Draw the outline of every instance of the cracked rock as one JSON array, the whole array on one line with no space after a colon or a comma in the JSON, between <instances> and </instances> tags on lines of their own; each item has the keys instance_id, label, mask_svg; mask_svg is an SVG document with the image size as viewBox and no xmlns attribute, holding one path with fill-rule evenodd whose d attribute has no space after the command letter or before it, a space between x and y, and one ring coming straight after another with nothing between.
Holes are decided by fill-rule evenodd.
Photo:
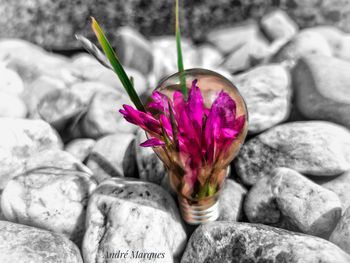
<instances>
[{"instance_id":1,"label":"cracked rock","mask_svg":"<svg viewBox=\"0 0 350 263\"><path fill-rule=\"evenodd\" d=\"M104 258L108 252L114 252L116 248L122 251L129 251L129 257L123 260L123 262L146 262L142 259L129 258L132 251L139 251L145 253L163 253L164 257L160 259L155 259L150 262L174 262L174 258L179 258L186 241L186 234L180 218L179 213L174 201L170 195L159 186L149 183L136 180L128 180L120 178L113 178L100 184L90 199L88 207L87 218L86 222L87 230L84 239L82 251L85 263L106 262Z\"/></svg>"},{"instance_id":2,"label":"cracked rock","mask_svg":"<svg viewBox=\"0 0 350 263\"><path fill-rule=\"evenodd\" d=\"M345 212L344 214L339 221L336 227L331 235L329 240L333 243L337 245L341 248L348 253L350 253L350 238L349 240L350 234L350 207L348 207Z\"/></svg>"},{"instance_id":3,"label":"cracked rock","mask_svg":"<svg viewBox=\"0 0 350 263\"><path fill-rule=\"evenodd\" d=\"M303 174L319 176L336 176L350 169L350 132L343 127L332 123L320 121L308 121L306 122L293 122L280 125L270 129L245 143L235 161L235 165L237 173L245 184L250 185L254 185L258 179L266 175L273 169L277 167L285 167L293 169Z\"/></svg>"},{"instance_id":4,"label":"cracked rock","mask_svg":"<svg viewBox=\"0 0 350 263\"><path fill-rule=\"evenodd\" d=\"M6 186L2 193L1 200L1 210L7 220L52 231L66 236L78 244L80 244L84 231L85 213L89 196L97 185L89 174L68 169L55 168L51 168L40 168L29 171L12 179Z\"/></svg>"},{"instance_id":5,"label":"cracked rock","mask_svg":"<svg viewBox=\"0 0 350 263\"><path fill-rule=\"evenodd\" d=\"M312 263L316 262L331 263L345 263L350 261L350 256L335 245L321 238L295 233L280 229L264 225L243 223L225 222L212 222L198 227L192 235L187 245L186 249L182 258L181 263L203 263L207 262L214 263L247 262L295 262Z\"/></svg>"}]
</instances>

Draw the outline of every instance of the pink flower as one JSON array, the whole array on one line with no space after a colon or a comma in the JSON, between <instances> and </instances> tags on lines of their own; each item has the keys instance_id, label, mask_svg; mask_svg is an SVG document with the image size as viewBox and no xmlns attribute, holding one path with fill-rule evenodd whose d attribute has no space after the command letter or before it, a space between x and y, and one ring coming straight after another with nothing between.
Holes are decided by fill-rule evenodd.
<instances>
[{"instance_id":1,"label":"pink flower","mask_svg":"<svg viewBox=\"0 0 350 263\"><path fill-rule=\"evenodd\" d=\"M152 95L152 100L148 105L147 110L155 112L153 116L150 112L143 112L136 110L129 106L124 105L124 110L120 110L126 120L137 125L149 133L152 137L140 145L144 147L163 147L164 151L168 152L168 156L176 156L174 160L179 161L184 172L183 179L187 189L193 189L197 181L202 181L201 176L206 176L219 160L227 157L231 145L243 129L245 122L245 115L236 117L236 103L226 92L221 91L213 103L210 109L205 108L201 92L197 84L197 80L193 80L188 99L186 102L182 93L178 91L174 92L172 100L160 92L155 91ZM171 112L174 116L175 124L171 117Z\"/></svg>"}]
</instances>

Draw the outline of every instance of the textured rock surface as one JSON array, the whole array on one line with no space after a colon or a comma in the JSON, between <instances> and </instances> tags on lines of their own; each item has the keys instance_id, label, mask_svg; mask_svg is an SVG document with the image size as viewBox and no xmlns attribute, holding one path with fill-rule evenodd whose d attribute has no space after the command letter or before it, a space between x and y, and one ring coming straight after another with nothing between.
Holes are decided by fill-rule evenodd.
<instances>
[{"instance_id":1,"label":"textured rock surface","mask_svg":"<svg viewBox=\"0 0 350 263\"><path fill-rule=\"evenodd\" d=\"M84 238L83 247L83 255L85 263L91 263L106 255L106 252L114 252L116 247L122 251L130 250L130 255L132 250L142 252L164 253L164 257L159 260L154 260L154 262L173 262L173 257L175 258L179 256L185 244L186 238L186 234L182 225L179 214L174 201L170 195L160 187L154 184L138 181L134 181L115 178L106 181L99 185L89 202L87 218L87 231ZM135 262L133 258L127 258L122 262ZM142 260L136 262L145 262Z\"/></svg>"},{"instance_id":2,"label":"textured rock surface","mask_svg":"<svg viewBox=\"0 0 350 263\"><path fill-rule=\"evenodd\" d=\"M198 227L188 242L186 249L182 258L181 263L190 263L194 262L199 263L205 262L218 263L241 262L296 262L311 263L315 262L334 263L345 263L350 261L350 256L335 245L325 240L315 237L295 233L267 226L243 223L223 222L214 222Z\"/></svg>"},{"instance_id":3,"label":"textured rock surface","mask_svg":"<svg viewBox=\"0 0 350 263\"><path fill-rule=\"evenodd\" d=\"M1 167L0 178L0 189L2 189L6 183L11 177L12 171L17 169L26 159L35 153L48 149L53 148L59 149L62 148L62 143L56 132L46 122L39 120L13 119L7 118L0 118L0 163Z\"/></svg>"},{"instance_id":4,"label":"textured rock surface","mask_svg":"<svg viewBox=\"0 0 350 263\"><path fill-rule=\"evenodd\" d=\"M334 178L323 180L318 178L318 180L313 179L325 188L326 188L334 192L338 195L340 200L342 204L343 212L350 206L350 190L349 192L350 186L350 172L348 171Z\"/></svg>"},{"instance_id":5,"label":"textured rock surface","mask_svg":"<svg viewBox=\"0 0 350 263\"><path fill-rule=\"evenodd\" d=\"M254 186L250 189L246 197L244 204L244 211L249 221L250 222L255 223L274 224L279 222L281 218L281 213L278 208L274 197L272 192L271 185L272 174L271 176L265 176L258 180Z\"/></svg>"},{"instance_id":6,"label":"textured rock surface","mask_svg":"<svg viewBox=\"0 0 350 263\"><path fill-rule=\"evenodd\" d=\"M339 221L331 236L329 240L340 247L341 248L348 253L350 253L350 238L349 240L350 234L350 207L347 208L344 214Z\"/></svg>"},{"instance_id":7,"label":"textured rock surface","mask_svg":"<svg viewBox=\"0 0 350 263\"><path fill-rule=\"evenodd\" d=\"M66 169L54 168L39 168L18 176L9 181L2 193L1 200L1 209L6 219L10 221L40 228L63 234L78 244L80 243L84 234L84 227L86 207L89 196L96 186L95 181L91 179L91 175L81 172Z\"/></svg>"},{"instance_id":8,"label":"textured rock surface","mask_svg":"<svg viewBox=\"0 0 350 263\"><path fill-rule=\"evenodd\" d=\"M327 238L329 237L341 216L341 204L339 198L335 193L320 186L314 183L295 171L287 168L280 168L276 170L275 175L272 180L272 190L273 196L276 201L278 208L285 217L302 232L311 235Z\"/></svg>"},{"instance_id":9,"label":"textured rock surface","mask_svg":"<svg viewBox=\"0 0 350 263\"><path fill-rule=\"evenodd\" d=\"M219 199L220 210L220 214L219 221L237 221L241 219L242 215L242 207L244 198L247 191L243 186L236 182L228 178L225 183L226 184L221 193Z\"/></svg>"},{"instance_id":10,"label":"textured rock surface","mask_svg":"<svg viewBox=\"0 0 350 263\"><path fill-rule=\"evenodd\" d=\"M89 155L92 149L96 142L95 140L86 138L82 138L80 139L76 139L72 141L65 146L65 151L69 152L71 154L79 160L84 162Z\"/></svg>"},{"instance_id":11,"label":"textured rock surface","mask_svg":"<svg viewBox=\"0 0 350 263\"><path fill-rule=\"evenodd\" d=\"M120 177L124 176L123 167L123 159L126 151L130 143L135 137L131 134L125 134L122 133L118 134L114 134L106 136L98 140L92 149L87 162L87 166L93 171L94 175L98 182L100 182L107 178L111 177Z\"/></svg>"},{"instance_id":12,"label":"textured rock surface","mask_svg":"<svg viewBox=\"0 0 350 263\"><path fill-rule=\"evenodd\" d=\"M74 37L75 32L93 37L88 22L91 15L96 17L110 34L113 40L115 40L114 30L121 25L134 26L146 35L172 34L174 30L173 23L168 21L174 21L173 6L173 1L154 1L150 2L144 0L128 1L124 3L103 1L96 3L91 0L82 2L75 0L67 3L51 1L24 1L9 2L2 0L2 5L0 25L3 29L1 37L21 37L51 48L67 49L79 46ZM202 38L212 27L230 25L234 22L241 21L249 17L259 18L273 9L279 7L287 11L300 27L305 27L320 24L331 24L339 26L349 32L350 28L348 19L350 2L346 0L342 1L293 1L289 0L273 1L235 1L225 0L218 2L214 2L207 0L192 2L183 2L184 6L181 11L182 17L182 30L184 34L195 38ZM14 21L13 17L20 18ZM93 9L89 8L94 5Z\"/></svg>"},{"instance_id":13,"label":"textured rock surface","mask_svg":"<svg viewBox=\"0 0 350 263\"><path fill-rule=\"evenodd\" d=\"M269 173L273 168L281 166L291 168L303 174L309 175L326 176L335 176L350 169L350 134L348 130L338 125L327 122L315 121L307 122L295 122L283 124L275 127L261 134L247 142L242 148L235 162L235 166L238 174L245 184L252 185L261 177Z\"/></svg>"},{"instance_id":14,"label":"textured rock surface","mask_svg":"<svg viewBox=\"0 0 350 263\"><path fill-rule=\"evenodd\" d=\"M325 56L315 55L310 55L302 58L297 65L293 73L293 77L295 89L296 104L300 112L308 118L316 119L327 120L341 124L350 128L350 117L348 113L350 109L350 77L348 73L350 69L350 63L336 58L330 58Z\"/></svg>"},{"instance_id":15,"label":"textured rock surface","mask_svg":"<svg viewBox=\"0 0 350 263\"><path fill-rule=\"evenodd\" d=\"M257 67L245 73L233 77L233 82L237 87L244 98L249 112L249 132L253 133L257 133L274 126L288 118L291 106L291 98L290 77L288 71L280 65L274 64Z\"/></svg>"},{"instance_id":16,"label":"textured rock surface","mask_svg":"<svg viewBox=\"0 0 350 263\"><path fill-rule=\"evenodd\" d=\"M15 262L20 263L26 263L30 262L41 263L81 263L83 262L79 251L76 245L61 235L32 227L26 226L4 221L0 221L0 261L3 263L11 263Z\"/></svg>"},{"instance_id":17,"label":"textured rock surface","mask_svg":"<svg viewBox=\"0 0 350 263\"><path fill-rule=\"evenodd\" d=\"M0 92L0 117L19 118L25 118L27 114L27 110L26 106L23 101L23 100L18 97L14 95L3 92Z\"/></svg>"}]
</instances>

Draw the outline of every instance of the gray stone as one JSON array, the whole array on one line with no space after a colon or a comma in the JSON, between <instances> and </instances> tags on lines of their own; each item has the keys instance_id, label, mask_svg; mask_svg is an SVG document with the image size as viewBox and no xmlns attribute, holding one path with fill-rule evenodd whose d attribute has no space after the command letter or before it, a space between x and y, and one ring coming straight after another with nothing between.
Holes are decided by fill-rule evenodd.
<instances>
[{"instance_id":1,"label":"gray stone","mask_svg":"<svg viewBox=\"0 0 350 263\"><path fill-rule=\"evenodd\" d=\"M349 85L350 77L348 73L350 69L350 62L335 58L330 58L326 56L316 55L308 55L299 60L299 61L293 72L293 79L295 90L296 105L299 111L305 116L312 119L317 119L326 120L341 124L349 128L350 128L350 117L348 113L350 109L350 87Z\"/></svg>"},{"instance_id":2,"label":"gray stone","mask_svg":"<svg viewBox=\"0 0 350 263\"><path fill-rule=\"evenodd\" d=\"M348 207L345 212L344 214L339 221L336 227L331 235L329 240L341 248L348 253L350 253L350 238L349 240L350 234L350 207Z\"/></svg>"},{"instance_id":3,"label":"gray stone","mask_svg":"<svg viewBox=\"0 0 350 263\"><path fill-rule=\"evenodd\" d=\"M271 40L284 39L289 39L295 35L298 31L298 26L288 15L285 11L277 9L267 14L263 17L262 18L260 22L263 30Z\"/></svg>"},{"instance_id":4,"label":"gray stone","mask_svg":"<svg viewBox=\"0 0 350 263\"><path fill-rule=\"evenodd\" d=\"M27 226L4 221L0 221L0 261L3 263L26 263L30 262L41 263L83 263L79 250L76 245L63 236L52 232Z\"/></svg>"},{"instance_id":5,"label":"gray stone","mask_svg":"<svg viewBox=\"0 0 350 263\"><path fill-rule=\"evenodd\" d=\"M132 250L144 253L163 253L163 258L159 259L153 259L152 262L174 262L172 258L178 258L182 251L186 241L186 234L180 218L178 210L173 199L167 192L157 185L136 180L135 181L115 178L107 181L100 184L90 199L88 208L86 224L87 228L82 247L84 262L89 263L96 262L96 259L104 256L108 252L114 252L116 247L123 252L129 249L129 257L122 261L127 262L135 262L134 258L130 258ZM138 259L136 262L146 262L145 259Z\"/></svg>"},{"instance_id":6,"label":"gray stone","mask_svg":"<svg viewBox=\"0 0 350 263\"><path fill-rule=\"evenodd\" d=\"M244 204L244 211L250 223L254 223L275 224L279 223L281 218L281 214L278 208L273 195L271 187L271 180L274 175L267 175L258 180L254 186L250 189L246 197Z\"/></svg>"},{"instance_id":7,"label":"gray stone","mask_svg":"<svg viewBox=\"0 0 350 263\"><path fill-rule=\"evenodd\" d=\"M275 127L267 131L248 141L241 149L235 161L235 165L237 173L245 184L251 185L255 184L257 180L270 172L273 168L280 167L287 167L295 170L303 174L319 176L336 176L350 169L350 132L343 127L332 123L319 121L309 121L307 122L295 122L283 124Z\"/></svg>"},{"instance_id":8,"label":"gray stone","mask_svg":"<svg viewBox=\"0 0 350 263\"><path fill-rule=\"evenodd\" d=\"M110 86L100 82L96 81L83 81L70 85L69 90L77 96L78 96L81 101L82 101L84 105L88 105L95 93L96 94L102 92L116 92L114 88Z\"/></svg>"},{"instance_id":9,"label":"gray stone","mask_svg":"<svg viewBox=\"0 0 350 263\"><path fill-rule=\"evenodd\" d=\"M117 30L115 38L118 44L117 49L118 58L122 61L123 66L133 68L146 75L152 70L153 66L153 59L151 43L143 36L139 32L134 29L130 27L121 27Z\"/></svg>"},{"instance_id":10,"label":"gray stone","mask_svg":"<svg viewBox=\"0 0 350 263\"><path fill-rule=\"evenodd\" d=\"M285 218L286 218L302 232L308 234L325 238L328 238L332 232L341 216L341 212L342 210L340 201L338 197L335 193L316 184L304 177L296 171L286 168L277 168L275 174L276 174L272 179L271 187L274 199L276 200L277 206Z\"/></svg>"},{"instance_id":11,"label":"gray stone","mask_svg":"<svg viewBox=\"0 0 350 263\"><path fill-rule=\"evenodd\" d=\"M226 179L225 185L220 194L219 199L220 215L218 219L220 221L237 221L241 219L242 215L242 211L243 201L247 191L243 186L231 179Z\"/></svg>"},{"instance_id":12,"label":"gray stone","mask_svg":"<svg viewBox=\"0 0 350 263\"><path fill-rule=\"evenodd\" d=\"M98 140L91 150L87 163L87 165L92 171L96 179L99 183L106 179L110 177L124 177L123 168L123 160L127 149L130 143L134 138L134 134L119 133L121 134L114 134L106 136Z\"/></svg>"},{"instance_id":13,"label":"gray stone","mask_svg":"<svg viewBox=\"0 0 350 263\"><path fill-rule=\"evenodd\" d=\"M320 34L316 32L309 31L301 31L289 42L284 46L281 49L272 59L273 62L286 62L291 67L293 67L300 57L310 54L317 54L326 56L331 57L333 52L327 40Z\"/></svg>"},{"instance_id":14,"label":"gray stone","mask_svg":"<svg viewBox=\"0 0 350 263\"><path fill-rule=\"evenodd\" d=\"M0 92L2 93L6 93L14 95L19 95L23 92L24 86L23 82L20 76L13 70L0 66Z\"/></svg>"},{"instance_id":15,"label":"gray stone","mask_svg":"<svg viewBox=\"0 0 350 263\"><path fill-rule=\"evenodd\" d=\"M46 94L40 101L37 107L38 113L40 117L52 125L56 130L61 131L81 113L85 108L82 102L76 94L66 89L61 90L54 90Z\"/></svg>"},{"instance_id":16,"label":"gray stone","mask_svg":"<svg viewBox=\"0 0 350 263\"><path fill-rule=\"evenodd\" d=\"M85 213L89 196L96 186L96 184L89 174L72 170L57 168L39 168L27 172L14 178L8 182L2 193L1 204L1 209L6 219L10 221L49 230L66 236L78 244L81 242L84 232Z\"/></svg>"},{"instance_id":17,"label":"gray stone","mask_svg":"<svg viewBox=\"0 0 350 263\"><path fill-rule=\"evenodd\" d=\"M130 123L129 124L117 110L121 109L123 104L130 104L129 101L125 95L117 91L102 91L94 94L92 98L86 113L81 120L81 130L84 136L90 138L97 139L105 135L123 132L127 133L131 133L136 130L136 126Z\"/></svg>"},{"instance_id":18,"label":"gray stone","mask_svg":"<svg viewBox=\"0 0 350 263\"><path fill-rule=\"evenodd\" d=\"M253 133L257 133L272 127L285 120L289 117L291 106L291 92L289 72L282 66L274 64L257 67L245 73L234 76L232 81L239 90L246 102L249 114L249 132Z\"/></svg>"},{"instance_id":19,"label":"gray stone","mask_svg":"<svg viewBox=\"0 0 350 263\"><path fill-rule=\"evenodd\" d=\"M0 117L19 118L25 118L27 114L27 110L26 106L23 101L23 100L16 96L9 93L1 92L0 90Z\"/></svg>"},{"instance_id":20,"label":"gray stone","mask_svg":"<svg viewBox=\"0 0 350 263\"><path fill-rule=\"evenodd\" d=\"M75 157L82 162L86 160L90 153L92 149L96 142L95 140L87 138L82 138L80 139L76 139L68 143L65 147L65 151L69 152L71 154Z\"/></svg>"},{"instance_id":21,"label":"gray stone","mask_svg":"<svg viewBox=\"0 0 350 263\"><path fill-rule=\"evenodd\" d=\"M342 204L342 211L345 212L345 211L350 205L350 190L349 192L350 186L350 172L348 171L334 178L323 180L319 178L313 178L313 180L317 183L321 185L325 188L330 190L336 193L338 196Z\"/></svg>"},{"instance_id":22,"label":"gray stone","mask_svg":"<svg viewBox=\"0 0 350 263\"><path fill-rule=\"evenodd\" d=\"M203 44L201 45L196 47L197 52L198 56L201 61L199 61L199 67L202 68L213 70L217 69L219 65L223 62L224 58L221 52L217 50L214 46L207 44Z\"/></svg>"},{"instance_id":23,"label":"gray stone","mask_svg":"<svg viewBox=\"0 0 350 263\"><path fill-rule=\"evenodd\" d=\"M0 178L0 189L2 189L13 174L11 173L24 163L27 158L38 152L53 148L54 149L62 149L62 144L61 140L55 131L51 128L49 124L41 120L12 119L8 118L0 118L0 127L2 127L0 131L0 163L1 167Z\"/></svg>"},{"instance_id":24,"label":"gray stone","mask_svg":"<svg viewBox=\"0 0 350 263\"><path fill-rule=\"evenodd\" d=\"M247 44L251 39L255 39L259 31L259 28L256 22L252 20L249 20L244 22L236 24L230 27L222 28L217 28L210 31L207 36L207 41L217 47L223 53L227 54Z\"/></svg>"},{"instance_id":25,"label":"gray stone","mask_svg":"<svg viewBox=\"0 0 350 263\"><path fill-rule=\"evenodd\" d=\"M225 68L232 73L244 71L248 69L261 63L268 58L271 54L269 45L266 39L265 39L260 35L254 35L247 39L229 54L222 65Z\"/></svg>"},{"instance_id":26,"label":"gray stone","mask_svg":"<svg viewBox=\"0 0 350 263\"><path fill-rule=\"evenodd\" d=\"M350 261L350 256L335 245L323 239L315 237L291 232L263 225L255 224L227 222L214 222L199 226L191 237L182 258L181 263L190 263L194 262L199 263L209 262L214 263L245 262L295 262L312 263L316 262L331 263L345 263Z\"/></svg>"}]
</instances>

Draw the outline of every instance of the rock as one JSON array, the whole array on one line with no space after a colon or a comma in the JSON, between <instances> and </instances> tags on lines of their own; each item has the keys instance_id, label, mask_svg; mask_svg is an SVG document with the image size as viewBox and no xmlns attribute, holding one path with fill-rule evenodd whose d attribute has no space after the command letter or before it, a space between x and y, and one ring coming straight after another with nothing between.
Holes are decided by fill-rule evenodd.
<instances>
[{"instance_id":1,"label":"rock","mask_svg":"<svg viewBox=\"0 0 350 263\"><path fill-rule=\"evenodd\" d=\"M267 41L263 37L258 35L253 35L250 39L243 43L230 53L223 63L223 67L233 73L243 71L248 69L263 62L266 58L270 56L270 49Z\"/></svg>"},{"instance_id":2,"label":"rock","mask_svg":"<svg viewBox=\"0 0 350 263\"><path fill-rule=\"evenodd\" d=\"M26 105L29 113L29 117L34 118L40 118L38 111L38 106L43 97L51 92L62 90L66 88L65 84L62 80L46 76L42 76L38 77L36 76L31 80L30 84L27 83L26 87L22 95L22 98Z\"/></svg>"},{"instance_id":3,"label":"rock","mask_svg":"<svg viewBox=\"0 0 350 263\"><path fill-rule=\"evenodd\" d=\"M65 151L69 152L71 154L75 157L82 162L86 160L90 153L92 149L96 142L95 140L86 138L82 138L80 139L76 139L72 141L65 146Z\"/></svg>"},{"instance_id":4,"label":"rock","mask_svg":"<svg viewBox=\"0 0 350 263\"><path fill-rule=\"evenodd\" d=\"M274 64L257 67L245 73L233 77L233 82L237 87L244 98L248 108L249 114L249 132L253 133L257 133L272 127L286 120L289 116L291 108L291 92L289 72L282 66Z\"/></svg>"},{"instance_id":5,"label":"rock","mask_svg":"<svg viewBox=\"0 0 350 263\"><path fill-rule=\"evenodd\" d=\"M19 95L23 92L24 86L23 82L20 76L14 71L10 69L8 69L4 67L0 67L0 92L2 93L6 93L14 95Z\"/></svg>"},{"instance_id":6,"label":"rock","mask_svg":"<svg viewBox=\"0 0 350 263\"><path fill-rule=\"evenodd\" d=\"M275 172L276 176L273 177L271 185L273 195L276 201L278 208L284 216L302 232L308 234L321 237L328 238L332 232L341 216L341 212L342 210L340 201L338 197L335 193L316 184L304 177L296 171L286 168L280 168Z\"/></svg>"},{"instance_id":7,"label":"rock","mask_svg":"<svg viewBox=\"0 0 350 263\"><path fill-rule=\"evenodd\" d=\"M136 128L136 126L127 122L119 112L118 110L121 109L123 104L129 104L129 100L122 94L116 91L102 91L94 94L91 99L90 104L86 113L81 121L81 129L84 136L90 138L97 139L105 135L111 134L119 132L132 133Z\"/></svg>"},{"instance_id":8,"label":"rock","mask_svg":"<svg viewBox=\"0 0 350 263\"><path fill-rule=\"evenodd\" d=\"M63 234L78 244L80 243L84 234L84 227L86 207L89 196L96 186L95 181L91 179L91 175L77 171L58 168L38 168L18 176L9 181L2 193L1 204L1 209L6 219L10 221L40 228Z\"/></svg>"},{"instance_id":9,"label":"rock","mask_svg":"<svg viewBox=\"0 0 350 263\"><path fill-rule=\"evenodd\" d=\"M120 60L124 66L136 69L140 72L145 75L149 73L152 69L153 65L153 59L151 43L143 36L139 32L134 29L130 27L121 27L117 30L115 39L118 44L116 51Z\"/></svg>"},{"instance_id":10,"label":"rock","mask_svg":"<svg viewBox=\"0 0 350 263\"><path fill-rule=\"evenodd\" d=\"M350 80L350 76L346 73L350 70L350 63L336 58L330 58L326 56L316 55L310 55L302 58L298 63L293 72L293 79L295 90L296 105L299 111L306 117L314 119L328 120L333 122L338 123L350 128L350 117L348 113L350 109L350 88L348 84Z\"/></svg>"},{"instance_id":11,"label":"rock","mask_svg":"<svg viewBox=\"0 0 350 263\"><path fill-rule=\"evenodd\" d=\"M243 200L247 191L243 186L231 179L227 179L220 195L219 200L220 211L220 215L218 219L220 221L237 221L241 219L242 213L242 208Z\"/></svg>"},{"instance_id":12,"label":"rock","mask_svg":"<svg viewBox=\"0 0 350 263\"><path fill-rule=\"evenodd\" d=\"M316 32L309 31L301 31L289 42L284 46L281 49L272 59L273 62L281 62L286 61L289 66L293 67L300 57L310 54L314 54L323 55L328 57L332 57L332 50L326 39L320 34Z\"/></svg>"},{"instance_id":13,"label":"rock","mask_svg":"<svg viewBox=\"0 0 350 263\"><path fill-rule=\"evenodd\" d=\"M52 125L56 130L61 131L71 122L83 111L86 110L82 102L77 95L72 92L68 90L63 89L59 89L47 93L40 101L37 108L38 112L42 119L43 119Z\"/></svg>"},{"instance_id":14,"label":"rock","mask_svg":"<svg viewBox=\"0 0 350 263\"><path fill-rule=\"evenodd\" d=\"M213 46L208 44L203 44L201 45L196 47L199 59L201 60L199 63L199 67L202 68L214 70L222 63L224 59L222 54Z\"/></svg>"},{"instance_id":15,"label":"rock","mask_svg":"<svg viewBox=\"0 0 350 263\"><path fill-rule=\"evenodd\" d=\"M350 205L350 190L349 192L350 186L350 172L348 171L334 178L333 177L329 179L323 180L319 178L312 178L315 182L321 185L325 188L330 190L336 193L338 196L342 204L342 211L344 212Z\"/></svg>"},{"instance_id":16,"label":"rock","mask_svg":"<svg viewBox=\"0 0 350 263\"><path fill-rule=\"evenodd\" d=\"M213 263L244 262L296 262L311 263L315 262L334 263L345 263L350 261L350 256L335 245L323 239L311 236L299 234L264 225L230 222L212 222L198 227L191 237L182 258L181 263L190 263L194 262L199 263L209 262Z\"/></svg>"},{"instance_id":17,"label":"rock","mask_svg":"<svg viewBox=\"0 0 350 263\"><path fill-rule=\"evenodd\" d=\"M32 262L41 263L83 263L79 250L76 245L63 236L52 232L10 222L0 221L0 261L3 263L13 263L11 262L24 263Z\"/></svg>"},{"instance_id":18,"label":"rock","mask_svg":"<svg viewBox=\"0 0 350 263\"><path fill-rule=\"evenodd\" d=\"M341 38L341 42L338 48L335 52L335 56L341 59L345 60L350 61L350 47L349 49L350 41L350 36L348 33Z\"/></svg>"},{"instance_id":19,"label":"rock","mask_svg":"<svg viewBox=\"0 0 350 263\"><path fill-rule=\"evenodd\" d=\"M207 36L207 41L211 43L215 46L222 52L226 54L238 49L242 46L247 44L251 38L255 39L259 31L258 26L255 21L249 20L244 22L236 24L234 26L218 29L214 29L209 32Z\"/></svg>"},{"instance_id":20,"label":"rock","mask_svg":"<svg viewBox=\"0 0 350 263\"><path fill-rule=\"evenodd\" d=\"M275 224L279 223L281 218L281 214L278 208L274 197L272 192L271 185L271 180L273 176L265 176L258 180L254 186L250 189L246 197L244 204L244 211L250 223L254 223Z\"/></svg>"},{"instance_id":21,"label":"rock","mask_svg":"<svg viewBox=\"0 0 350 263\"><path fill-rule=\"evenodd\" d=\"M255 184L257 180L270 172L273 168L280 167L285 167L293 169L303 174L319 176L336 176L350 169L350 132L346 129L338 125L331 123L319 121L310 121L306 122L295 122L283 124L275 127L267 131L248 141L241 149L235 161L235 167L238 174L245 184L250 185Z\"/></svg>"},{"instance_id":22,"label":"rock","mask_svg":"<svg viewBox=\"0 0 350 263\"><path fill-rule=\"evenodd\" d=\"M341 248L348 253L350 253L350 242L349 238L350 234L350 207L348 207L345 212L344 214L339 221L336 227L331 235L329 240Z\"/></svg>"},{"instance_id":23,"label":"rock","mask_svg":"<svg viewBox=\"0 0 350 263\"><path fill-rule=\"evenodd\" d=\"M84 81L76 83L69 87L69 90L75 94L82 101L84 105L88 105L91 101L92 97L96 94L102 92L116 92L115 89L108 85L95 81Z\"/></svg>"},{"instance_id":24,"label":"rock","mask_svg":"<svg viewBox=\"0 0 350 263\"><path fill-rule=\"evenodd\" d=\"M174 201L170 195L160 187L154 184L138 181L134 181L115 178L106 181L99 185L89 201L86 224L87 228L82 247L84 262L88 263L95 262L96 258L105 256L107 252L114 252L116 247L122 252L129 251L129 256L123 262L136 262L133 257L136 250L140 253L155 253L162 258L158 260L152 262L173 262L173 258L179 258L186 241L186 234L180 218L179 213ZM145 262L145 259L143 259L137 262Z\"/></svg>"},{"instance_id":25,"label":"rock","mask_svg":"<svg viewBox=\"0 0 350 263\"><path fill-rule=\"evenodd\" d=\"M158 157L152 149L147 147L142 147L139 145L147 139L144 131L138 128L137 134L135 140L135 147L136 161L138 170L139 178L143 180L148 181L160 185L167 190L171 191L170 185L166 168L162 161Z\"/></svg>"},{"instance_id":26,"label":"rock","mask_svg":"<svg viewBox=\"0 0 350 263\"><path fill-rule=\"evenodd\" d=\"M19 118L25 118L27 114L27 110L26 106L22 100L18 97L15 95L10 94L2 92L0 92L0 117Z\"/></svg>"},{"instance_id":27,"label":"rock","mask_svg":"<svg viewBox=\"0 0 350 263\"><path fill-rule=\"evenodd\" d=\"M62 143L56 132L49 126L49 124L41 120L12 119L8 118L0 118L0 127L2 127L0 131L0 164L2 168L0 174L0 190L4 188L5 185L11 176L13 171L23 164L27 158L31 156L35 153L49 149L58 149L62 148Z\"/></svg>"},{"instance_id":28,"label":"rock","mask_svg":"<svg viewBox=\"0 0 350 263\"><path fill-rule=\"evenodd\" d=\"M305 29L303 30L306 31L310 31L315 32L321 35L322 35L322 37L326 39L330 46L332 50L333 55L337 56L338 51L341 46L342 46L342 42L344 35L344 33L338 28L334 26L325 25L322 25L318 26Z\"/></svg>"},{"instance_id":29,"label":"rock","mask_svg":"<svg viewBox=\"0 0 350 263\"><path fill-rule=\"evenodd\" d=\"M284 39L289 39L293 37L298 31L298 26L288 15L285 11L277 9L267 14L261 19L260 23L263 30L271 40Z\"/></svg>"},{"instance_id":30,"label":"rock","mask_svg":"<svg viewBox=\"0 0 350 263\"><path fill-rule=\"evenodd\" d=\"M96 179L99 183L105 179L111 177L124 177L123 166L123 161L125 153L130 143L134 138L134 134L125 134L121 133L119 134L114 134L106 136L98 140L91 150L87 163L87 165L93 172Z\"/></svg>"}]
</instances>

